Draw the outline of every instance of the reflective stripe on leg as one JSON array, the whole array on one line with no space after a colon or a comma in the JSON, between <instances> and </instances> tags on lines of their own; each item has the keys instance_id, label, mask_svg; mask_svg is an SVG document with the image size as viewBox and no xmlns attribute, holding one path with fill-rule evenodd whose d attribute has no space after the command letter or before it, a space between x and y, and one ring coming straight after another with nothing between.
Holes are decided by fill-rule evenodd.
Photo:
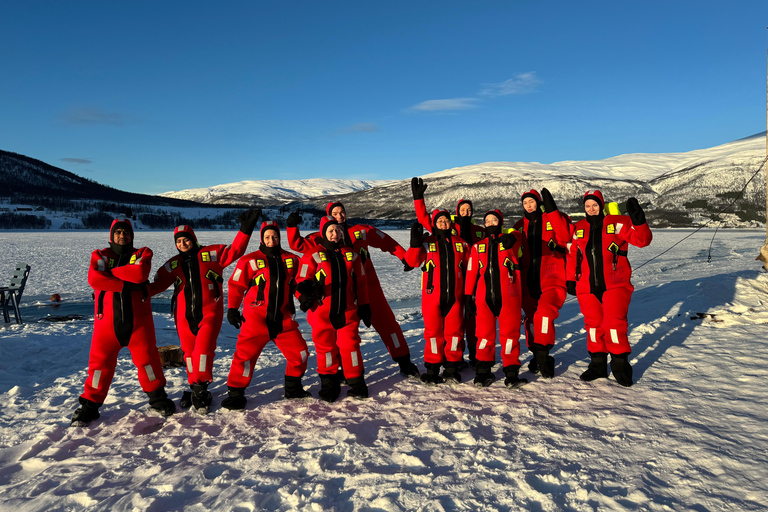
<instances>
[{"instance_id":1,"label":"reflective stripe on leg","mask_svg":"<svg viewBox=\"0 0 768 512\"><path fill-rule=\"evenodd\" d=\"M548 327L549 317L542 317L541 326L541 333L544 334L548 333Z\"/></svg>"},{"instance_id":2,"label":"reflective stripe on leg","mask_svg":"<svg viewBox=\"0 0 768 512\"><path fill-rule=\"evenodd\" d=\"M200 357L199 368L198 372L205 372L206 369L207 355L203 354Z\"/></svg>"},{"instance_id":3,"label":"reflective stripe on leg","mask_svg":"<svg viewBox=\"0 0 768 512\"><path fill-rule=\"evenodd\" d=\"M248 377L250 373L250 361L244 361L243 368L243 377Z\"/></svg>"},{"instance_id":4,"label":"reflective stripe on leg","mask_svg":"<svg viewBox=\"0 0 768 512\"><path fill-rule=\"evenodd\" d=\"M356 352L353 352L350 354L352 363L352 367L356 367L359 365L358 356Z\"/></svg>"},{"instance_id":5,"label":"reflective stripe on leg","mask_svg":"<svg viewBox=\"0 0 768 512\"><path fill-rule=\"evenodd\" d=\"M510 339L507 339L506 341L505 350L505 354L511 354L514 346L514 340Z\"/></svg>"},{"instance_id":6,"label":"reflective stripe on leg","mask_svg":"<svg viewBox=\"0 0 768 512\"><path fill-rule=\"evenodd\" d=\"M393 342L393 346L394 348L398 348L400 347L400 343L396 333L392 333L391 336Z\"/></svg>"},{"instance_id":7,"label":"reflective stripe on leg","mask_svg":"<svg viewBox=\"0 0 768 512\"><path fill-rule=\"evenodd\" d=\"M93 376L91 386L96 389L98 389L99 385L99 383L102 371L100 370L95 370L93 374Z\"/></svg>"},{"instance_id":8,"label":"reflective stripe on leg","mask_svg":"<svg viewBox=\"0 0 768 512\"><path fill-rule=\"evenodd\" d=\"M611 339L613 343L618 344L620 343L618 336L617 330L615 329L610 329Z\"/></svg>"},{"instance_id":9,"label":"reflective stripe on leg","mask_svg":"<svg viewBox=\"0 0 768 512\"><path fill-rule=\"evenodd\" d=\"M437 342L436 338L431 338L430 340L432 352L434 354L438 354Z\"/></svg>"},{"instance_id":10,"label":"reflective stripe on leg","mask_svg":"<svg viewBox=\"0 0 768 512\"><path fill-rule=\"evenodd\" d=\"M484 350L486 347L488 343L487 339L482 339L478 345L478 347L477 345L478 350ZM456 350L456 348L453 349Z\"/></svg>"},{"instance_id":11,"label":"reflective stripe on leg","mask_svg":"<svg viewBox=\"0 0 768 512\"><path fill-rule=\"evenodd\" d=\"M153 370L151 365L145 365L144 369L147 375L149 381L151 382L156 380L156 377Z\"/></svg>"},{"instance_id":12,"label":"reflective stripe on leg","mask_svg":"<svg viewBox=\"0 0 768 512\"><path fill-rule=\"evenodd\" d=\"M457 337L452 337L451 351L457 351L458 349L459 342L459 338Z\"/></svg>"},{"instance_id":13,"label":"reflective stripe on leg","mask_svg":"<svg viewBox=\"0 0 768 512\"><path fill-rule=\"evenodd\" d=\"M194 371L192 359L191 357L187 357L186 359L187 367L188 372L191 373Z\"/></svg>"}]
</instances>

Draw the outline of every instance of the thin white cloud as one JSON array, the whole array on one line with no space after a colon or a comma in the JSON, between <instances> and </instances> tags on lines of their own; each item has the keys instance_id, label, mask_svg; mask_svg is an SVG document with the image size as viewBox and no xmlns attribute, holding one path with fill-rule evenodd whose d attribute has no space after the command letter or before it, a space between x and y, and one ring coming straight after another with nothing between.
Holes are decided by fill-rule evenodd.
<instances>
[{"instance_id":1,"label":"thin white cloud","mask_svg":"<svg viewBox=\"0 0 768 512\"><path fill-rule=\"evenodd\" d=\"M83 125L105 124L110 125L121 126L129 123L132 120L127 116L123 114L115 112L107 112L97 108L82 107L84 108L76 108L62 114L61 118L66 124Z\"/></svg>"},{"instance_id":2,"label":"thin white cloud","mask_svg":"<svg viewBox=\"0 0 768 512\"><path fill-rule=\"evenodd\" d=\"M522 73L501 83L489 84L483 84L483 87L478 94L484 97L496 97L517 94L528 94L536 91L541 83L541 80L537 77L536 72L532 72Z\"/></svg>"},{"instance_id":3,"label":"thin white cloud","mask_svg":"<svg viewBox=\"0 0 768 512\"><path fill-rule=\"evenodd\" d=\"M436 112L447 111L468 110L476 107L478 102L477 98L455 98L451 99L427 100L411 107L409 110L423 112Z\"/></svg>"},{"instance_id":4,"label":"thin white cloud","mask_svg":"<svg viewBox=\"0 0 768 512\"><path fill-rule=\"evenodd\" d=\"M82 158L61 158L60 160L64 162L78 164L91 164L93 160Z\"/></svg>"}]
</instances>

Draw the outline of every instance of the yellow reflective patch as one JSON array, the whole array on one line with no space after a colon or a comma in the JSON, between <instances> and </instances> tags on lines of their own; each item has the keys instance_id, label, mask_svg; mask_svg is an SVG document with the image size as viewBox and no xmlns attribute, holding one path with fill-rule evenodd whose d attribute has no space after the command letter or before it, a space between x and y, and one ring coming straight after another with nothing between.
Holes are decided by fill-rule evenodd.
<instances>
[{"instance_id":1,"label":"yellow reflective patch","mask_svg":"<svg viewBox=\"0 0 768 512\"><path fill-rule=\"evenodd\" d=\"M285 262L286 268L290 269L294 267L294 263L293 259L286 259Z\"/></svg>"},{"instance_id":2,"label":"yellow reflective patch","mask_svg":"<svg viewBox=\"0 0 768 512\"><path fill-rule=\"evenodd\" d=\"M429 252L437 252L436 245L435 243L430 243L429 246Z\"/></svg>"},{"instance_id":3,"label":"yellow reflective patch","mask_svg":"<svg viewBox=\"0 0 768 512\"><path fill-rule=\"evenodd\" d=\"M614 234L615 232L615 224L608 224L606 228L606 233L609 234Z\"/></svg>"},{"instance_id":4,"label":"yellow reflective patch","mask_svg":"<svg viewBox=\"0 0 768 512\"><path fill-rule=\"evenodd\" d=\"M607 249L609 249L607 250L614 253L618 252L619 248L619 246L614 242L612 242Z\"/></svg>"},{"instance_id":5,"label":"yellow reflective patch","mask_svg":"<svg viewBox=\"0 0 768 512\"><path fill-rule=\"evenodd\" d=\"M110 258L109 261L109 267L112 268L115 266L115 260L112 258Z\"/></svg>"},{"instance_id":6,"label":"yellow reflective patch","mask_svg":"<svg viewBox=\"0 0 768 512\"><path fill-rule=\"evenodd\" d=\"M178 260L172 260L171 263L171 269L176 269L178 266Z\"/></svg>"},{"instance_id":7,"label":"yellow reflective patch","mask_svg":"<svg viewBox=\"0 0 768 512\"><path fill-rule=\"evenodd\" d=\"M323 262L327 261L327 257L325 253L324 252L320 252L319 255L322 262Z\"/></svg>"},{"instance_id":8,"label":"yellow reflective patch","mask_svg":"<svg viewBox=\"0 0 768 512\"><path fill-rule=\"evenodd\" d=\"M354 232L354 236L356 239L360 239L361 237L362 236L360 231L356 231Z\"/></svg>"},{"instance_id":9,"label":"yellow reflective patch","mask_svg":"<svg viewBox=\"0 0 768 512\"><path fill-rule=\"evenodd\" d=\"M254 283L257 285L261 283L262 281L266 281L266 279L263 274L258 274L254 280Z\"/></svg>"},{"instance_id":10,"label":"yellow reflective patch","mask_svg":"<svg viewBox=\"0 0 768 512\"><path fill-rule=\"evenodd\" d=\"M482 262L483 261L478 261L478 265L479 269L485 268L484 267L484 266Z\"/></svg>"},{"instance_id":11,"label":"yellow reflective patch","mask_svg":"<svg viewBox=\"0 0 768 512\"><path fill-rule=\"evenodd\" d=\"M176 287L181 286L183 282L180 276L177 276L174 282L174 283Z\"/></svg>"},{"instance_id":12,"label":"yellow reflective patch","mask_svg":"<svg viewBox=\"0 0 768 512\"><path fill-rule=\"evenodd\" d=\"M131 258L129 262L129 264L134 264L136 262L137 258L137 257L134 253Z\"/></svg>"},{"instance_id":13,"label":"yellow reflective patch","mask_svg":"<svg viewBox=\"0 0 768 512\"><path fill-rule=\"evenodd\" d=\"M475 233L477 238L482 238L482 232L478 231Z\"/></svg>"},{"instance_id":14,"label":"yellow reflective patch","mask_svg":"<svg viewBox=\"0 0 768 512\"><path fill-rule=\"evenodd\" d=\"M317 281L321 281L323 278L327 277L327 275L323 269L320 269L317 273L316 271L315 277Z\"/></svg>"},{"instance_id":15,"label":"yellow reflective patch","mask_svg":"<svg viewBox=\"0 0 768 512\"><path fill-rule=\"evenodd\" d=\"M508 257L504 259L503 265L508 267L509 266L513 263L512 262Z\"/></svg>"},{"instance_id":16,"label":"yellow reflective patch","mask_svg":"<svg viewBox=\"0 0 768 512\"><path fill-rule=\"evenodd\" d=\"M583 229L581 230L577 230L576 233L577 238L584 238L584 231Z\"/></svg>"},{"instance_id":17,"label":"yellow reflective patch","mask_svg":"<svg viewBox=\"0 0 768 512\"><path fill-rule=\"evenodd\" d=\"M503 243L500 242L499 245L499 251L503 251L506 250Z\"/></svg>"},{"instance_id":18,"label":"yellow reflective patch","mask_svg":"<svg viewBox=\"0 0 768 512\"><path fill-rule=\"evenodd\" d=\"M201 258L203 262L209 262L211 261L210 254L209 252L205 252L201 253Z\"/></svg>"},{"instance_id":19,"label":"yellow reflective patch","mask_svg":"<svg viewBox=\"0 0 768 512\"><path fill-rule=\"evenodd\" d=\"M463 244L459 243L455 243L456 251L460 253L463 253Z\"/></svg>"},{"instance_id":20,"label":"yellow reflective patch","mask_svg":"<svg viewBox=\"0 0 768 512\"><path fill-rule=\"evenodd\" d=\"M479 244L478 247L478 253L485 253L486 251L486 244Z\"/></svg>"},{"instance_id":21,"label":"yellow reflective patch","mask_svg":"<svg viewBox=\"0 0 768 512\"><path fill-rule=\"evenodd\" d=\"M547 222L546 227L546 231L552 231L553 229L551 223L552 222Z\"/></svg>"},{"instance_id":22,"label":"yellow reflective patch","mask_svg":"<svg viewBox=\"0 0 768 512\"><path fill-rule=\"evenodd\" d=\"M345 256L347 261L352 261L353 257L353 253L351 252L346 252Z\"/></svg>"},{"instance_id":23,"label":"yellow reflective patch","mask_svg":"<svg viewBox=\"0 0 768 512\"><path fill-rule=\"evenodd\" d=\"M262 269L266 267L266 263L264 260L258 259L257 258L256 265L257 263L257 268Z\"/></svg>"}]
</instances>

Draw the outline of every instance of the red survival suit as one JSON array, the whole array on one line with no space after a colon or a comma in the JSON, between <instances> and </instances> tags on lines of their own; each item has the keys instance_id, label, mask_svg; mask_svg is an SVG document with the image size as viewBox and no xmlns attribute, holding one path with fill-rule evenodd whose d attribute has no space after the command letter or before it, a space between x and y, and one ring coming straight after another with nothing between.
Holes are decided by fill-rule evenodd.
<instances>
[{"instance_id":1,"label":"red survival suit","mask_svg":"<svg viewBox=\"0 0 768 512\"><path fill-rule=\"evenodd\" d=\"M490 385L494 379L491 369L495 362L496 323L498 319L502 364L510 386L520 383L518 376L520 364L519 358L520 350L519 342L520 334L522 294L521 277L521 260L524 254L523 247L524 240L521 233L515 231L502 236L503 216L499 210L491 210L485 216L494 215L500 220L498 226L486 226L487 237L479 241L472 247L466 273L465 292L466 296L475 296L477 345L476 358L476 374L475 383L484 386Z\"/></svg>"},{"instance_id":2,"label":"red survival suit","mask_svg":"<svg viewBox=\"0 0 768 512\"><path fill-rule=\"evenodd\" d=\"M585 193L585 200L592 199L600 203L601 215L590 216L575 223L572 241L569 245L568 280L576 282L575 289L588 335L588 351L592 354L598 353L627 354L631 352L628 336L627 314L630 301L634 288L630 281L631 267L627 257L628 243L643 248L652 242L652 234L646 222L636 226L628 215L603 215L602 210L605 203L601 191Z\"/></svg>"},{"instance_id":3,"label":"red survival suit","mask_svg":"<svg viewBox=\"0 0 768 512\"><path fill-rule=\"evenodd\" d=\"M293 297L296 292L296 278L299 268L299 257L278 247L266 247L263 242L264 233L269 230L279 233L278 225L273 221L266 221L261 226L261 244L259 250L246 255L241 258L228 282L228 317L243 304L242 324L227 382L230 397L243 396L244 389L250 384L257 359L268 342L273 340L287 361L285 374L287 399L309 396L301 386L301 379L307 368L308 347L299 330L295 317L296 312Z\"/></svg>"},{"instance_id":4,"label":"red survival suit","mask_svg":"<svg viewBox=\"0 0 768 512\"><path fill-rule=\"evenodd\" d=\"M340 225L345 229L345 245L352 248L359 256L365 272L368 284L368 296L372 311L372 326L380 336L393 360L399 363L402 374L418 376L418 370L410 359L410 351L400 326L385 296L370 256L370 248L373 247L393 255L404 262L406 251L394 239L373 226L362 224L350 226L344 224ZM287 232L290 249L303 253L313 250L320 242L321 236L318 231L301 238L299 227L289 226ZM333 209L338 206L343 207L342 203L332 202L327 205L327 215L330 216Z\"/></svg>"},{"instance_id":5,"label":"red survival suit","mask_svg":"<svg viewBox=\"0 0 768 512\"><path fill-rule=\"evenodd\" d=\"M307 319L312 328L312 337L317 354L318 372L321 377L320 398L332 402L337 398L339 393L337 374L340 364L343 368L345 378L353 389L359 388L360 393L365 385L363 378L363 361L360 345L359 327L360 317L357 311L365 309L370 314L367 277L360 257L353 249L339 243L331 243L324 236L317 245L305 253L301 259L298 279L302 310L308 310ZM330 227L339 224L331 217L322 217L320 225L321 233L325 234Z\"/></svg>"},{"instance_id":6,"label":"red survival suit","mask_svg":"<svg viewBox=\"0 0 768 512\"><path fill-rule=\"evenodd\" d=\"M534 372L541 371L543 376L549 378L554 377L554 359L548 354L555 342L555 322L566 297L566 261L567 245L570 240L570 218L558 211L545 212L540 195L535 189L522 194L521 200L530 197L537 201L537 209L532 212L525 212L524 217L514 225L514 229L523 233L525 245L523 267L523 309L525 313L526 340L529 349L533 354L533 359L529 367Z\"/></svg>"},{"instance_id":7,"label":"red survival suit","mask_svg":"<svg viewBox=\"0 0 768 512\"><path fill-rule=\"evenodd\" d=\"M150 403L154 394L165 396L163 389L166 382L157 348L150 297L146 285L150 273L153 252L145 247L135 249L131 246L121 246L111 243L109 248L93 251L88 274L89 285L94 289L96 298L94 328L89 357L88 373L82 398L100 405L104 402L114 375L120 348L127 346L138 371L139 382L143 390L150 394ZM118 225L126 227L133 234L132 226L127 219L115 219L110 230L110 242Z\"/></svg>"},{"instance_id":8,"label":"red survival suit","mask_svg":"<svg viewBox=\"0 0 768 512\"><path fill-rule=\"evenodd\" d=\"M188 381L191 385L209 383L213 380L212 373L213 362L217 340L223 322L223 302L222 297L223 269L238 259L245 253L250 237L250 233L238 232L231 246L223 244L200 246L193 229L188 225L182 225L175 228L174 239L184 235L193 240L195 248L186 253L182 253L169 259L156 273L151 288L151 294L155 295L174 285L172 308L176 328L184 354L188 376Z\"/></svg>"},{"instance_id":9,"label":"red survival suit","mask_svg":"<svg viewBox=\"0 0 768 512\"><path fill-rule=\"evenodd\" d=\"M440 230L433 228L434 235L423 234L423 227L417 222L412 228L411 245L406 254L406 262L412 267L422 267L422 311L425 327L424 332L425 344L424 357L427 374L422 375L422 381L429 383L439 383L438 374L441 364L445 364L445 372L442 378L460 381L458 373L458 363L462 360L464 327L463 323L464 281L464 274L469 256L469 246L460 236L452 235L450 230ZM448 211L435 209L432 215L432 224L441 216L450 217Z\"/></svg>"}]
</instances>

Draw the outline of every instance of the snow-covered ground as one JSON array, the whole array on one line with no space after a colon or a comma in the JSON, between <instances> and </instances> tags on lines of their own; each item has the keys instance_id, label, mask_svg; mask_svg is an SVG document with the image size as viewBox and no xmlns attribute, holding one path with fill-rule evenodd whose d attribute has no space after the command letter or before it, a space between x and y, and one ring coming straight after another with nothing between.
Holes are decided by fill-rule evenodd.
<instances>
[{"instance_id":1,"label":"snow-covered ground","mask_svg":"<svg viewBox=\"0 0 768 512\"><path fill-rule=\"evenodd\" d=\"M93 314L86 274L89 251L107 245L104 232L0 233L0 282L7 280L16 261L30 262L32 271L24 300L25 325L0 325L0 511L86 510L473 511L576 511L619 510L680 511L765 510L768 502L768 362L765 335L768 318L768 277L754 259L765 237L762 231L719 231L714 242L712 263L706 261L712 232L700 232L634 273L636 289L629 315L636 385L625 389L610 379L587 383L577 379L588 363L581 317L575 300L566 302L557 325L557 376L549 382L523 372L532 382L519 390L507 390L500 381L482 390L467 383L429 388L400 376L374 331L363 328L363 349L371 399L327 404L316 399L282 400L283 360L272 344L260 358L244 414L219 408L238 331L225 323L215 364L214 409L207 417L182 411L166 419L149 412L127 350L121 354L117 374L100 419L88 428L69 428L69 420L86 376L91 319L62 323L38 320L46 315ZM423 364L417 271L403 274L400 262L388 255L373 254L378 273L419 365ZM630 258L636 267L684 237L690 230L655 231L654 243L644 249L630 248ZM139 232L136 243L155 250L155 268L174 253L171 232ZM167 296L155 302L159 345L176 343ZM166 370L169 393L177 400L185 386L183 368ZM203 243L225 243L234 232L201 232ZM319 386L313 358L305 381L316 396ZM61 293L63 305L54 310L47 300L51 293ZM309 340L310 329L300 314L301 328ZM407 231L392 234L407 245ZM698 312L715 315L692 321Z\"/></svg>"}]
</instances>

